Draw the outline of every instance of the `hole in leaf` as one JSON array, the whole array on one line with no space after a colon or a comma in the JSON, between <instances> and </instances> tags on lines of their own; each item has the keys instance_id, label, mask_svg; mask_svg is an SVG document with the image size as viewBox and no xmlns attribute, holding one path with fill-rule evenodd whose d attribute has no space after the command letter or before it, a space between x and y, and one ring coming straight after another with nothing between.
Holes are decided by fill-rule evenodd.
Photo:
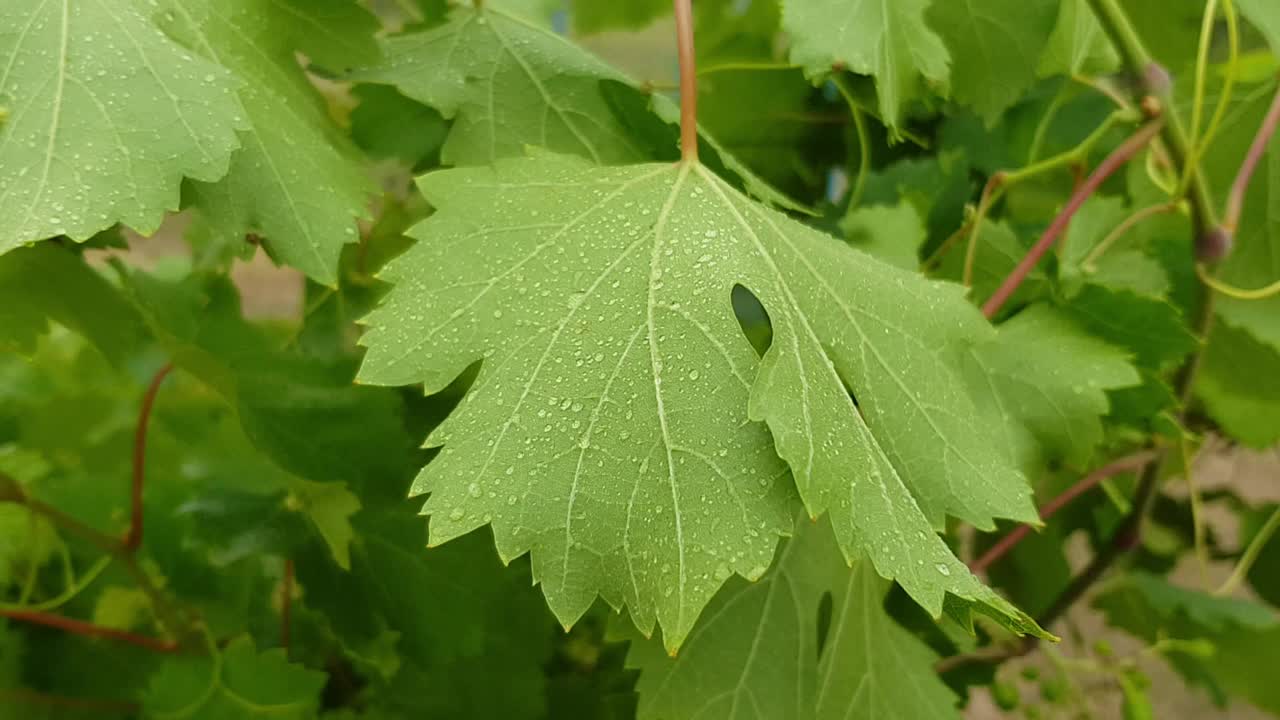
<instances>
[{"instance_id":1,"label":"hole in leaf","mask_svg":"<svg viewBox=\"0 0 1280 720\"><path fill-rule=\"evenodd\" d=\"M773 333L770 319L760 300L742 285L735 285L732 290L731 299L735 316L744 334L759 356L763 356L771 345Z\"/></svg>"},{"instance_id":2,"label":"hole in leaf","mask_svg":"<svg viewBox=\"0 0 1280 720\"><path fill-rule=\"evenodd\" d=\"M817 627L817 652L820 657L828 638L832 618L833 606L833 594L829 591L824 593L820 600L818 608Z\"/></svg>"}]
</instances>

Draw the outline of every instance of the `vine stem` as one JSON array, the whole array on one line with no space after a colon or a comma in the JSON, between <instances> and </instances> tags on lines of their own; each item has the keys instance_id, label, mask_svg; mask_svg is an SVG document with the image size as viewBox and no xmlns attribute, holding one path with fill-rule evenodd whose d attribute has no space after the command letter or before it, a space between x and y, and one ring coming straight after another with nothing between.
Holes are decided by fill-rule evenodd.
<instances>
[{"instance_id":1,"label":"vine stem","mask_svg":"<svg viewBox=\"0 0 1280 720\"><path fill-rule=\"evenodd\" d=\"M1267 521L1252 540L1237 563L1230 577L1219 587L1214 591L1215 595L1223 596L1233 594L1238 587L1242 584L1255 563L1263 548L1280 527L1280 507L1277 507Z\"/></svg>"},{"instance_id":2,"label":"vine stem","mask_svg":"<svg viewBox=\"0 0 1280 720\"><path fill-rule=\"evenodd\" d=\"M1116 0L1087 0L1095 16L1113 44L1117 49L1130 73L1139 81L1137 94L1147 94L1168 100L1169 93L1167 72L1156 63L1145 47L1132 23ZM1186 133L1176 112L1167 112L1161 135L1175 165L1184 169L1187 177L1187 191L1197 232L1197 239L1208 236L1216 230L1218 223L1209 190L1198 164L1193 161L1194 156Z\"/></svg>"},{"instance_id":3,"label":"vine stem","mask_svg":"<svg viewBox=\"0 0 1280 720\"><path fill-rule=\"evenodd\" d=\"M1227 199L1224 226L1230 234L1235 232L1242 215L1246 195L1253 176L1268 145L1280 125L1280 91L1277 92L1264 121L1260 127L1233 183Z\"/></svg>"},{"instance_id":4,"label":"vine stem","mask_svg":"<svg viewBox=\"0 0 1280 720\"><path fill-rule=\"evenodd\" d=\"M1122 473L1139 470L1157 457L1157 452L1149 449L1137 452L1102 466L1082 478L1066 490L1049 501L1040 509L1039 516L1042 521L1047 521L1064 507L1081 495L1097 486L1106 480ZM1028 536L1031 530L1030 525L1021 525L1000 540L969 566L974 573L983 572L1007 554Z\"/></svg>"},{"instance_id":5,"label":"vine stem","mask_svg":"<svg viewBox=\"0 0 1280 720\"><path fill-rule=\"evenodd\" d=\"M0 704L18 704L32 706L41 706L65 708L73 710L96 710L136 715L141 707L136 703L124 700L73 697L44 693L24 688L0 689Z\"/></svg>"},{"instance_id":6,"label":"vine stem","mask_svg":"<svg viewBox=\"0 0 1280 720\"><path fill-rule=\"evenodd\" d=\"M681 147L682 161L689 164L696 164L698 160L697 105L697 76L695 59L692 8L692 0L673 0L677 39L678 58L680 79Z\"/></svg>"},{"instance_id":7,"label":"vine stem","mask_svg":"<svg viewBox=\"0 0 1280 720\"><path fill-rule=\"evenodd\" d=\"M50 627L70 633L88 637L96 637L114 640L130 644L159 653L173 653L181 650L178 642L162 640L49 613L27 610L0 609L0 616L11 620Z\"/></svg>"},{"instance_id":8,"label":"vine stem","mask_svg":"<svg viewBox=\"0 0 1280 720\"><path fill-rule=\"evenodd\" d=\"M150 417L160 388L164 380L173 369L172 363L166 363L153 376L143 396L135 429L132 460L131 506L130 526L125 536L123 545L125 552L132 554L141 546L143 535L143 496L145 477L145 459L147 435Z\"/></svg>"},{"instance_id":9,"label":"vine stem","mask_svg":"<svg viewBox=\"0 0 1280 720\"><path fill-rule=\"evenodd\" d=\"M1157 118L1140 129L1109 155L1087 179L1074 192L1069 200L1034 247L1029 251L982 308L983 313L989 320L997 314L1047 252L1064 233L1074 216L1086 201L1106 180L1135 156L1160 132L1163 121Z\"/></svg>"}]
</instances>

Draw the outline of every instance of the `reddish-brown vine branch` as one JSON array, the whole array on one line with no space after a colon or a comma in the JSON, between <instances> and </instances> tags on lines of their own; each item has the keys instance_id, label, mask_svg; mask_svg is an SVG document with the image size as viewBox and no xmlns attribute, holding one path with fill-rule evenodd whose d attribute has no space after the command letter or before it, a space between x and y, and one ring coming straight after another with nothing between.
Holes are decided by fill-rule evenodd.
<instances>
[{"instance_id":1,"label":"reddish-brown vine branch","mask_svg":"<svg viewBox=\"0 0 1280 720\"><path fill-rule=\"evenodd\" d=\"M1143 450L1107 464L1086 475L1069 488L1045 504L1038 513L1041 521L1047 521L1073 500L1110 478L1123 473L1140 470L1159 455L1155 450ZM1030 525L1022 525L1005 536L969 566L974 573L983 572L1013 549L1031 532Z\"/></svg>"},{"instance_id":2,"label":"reddish-brown vine branch","mask_svg":"<svg viewBox=\"0 0 1280 720\"><path fill-rule=\"evenodd\" d=\"M127 643L153 651L163 653L177 652L180 647L178 643L140 635L133 633L48 613L35 611L6 609L0 609L0 616L14 621L40 625L87 637L98 637Z\"/></svg>"},{"instance_id":3,"label":"reddish-brown vine branch","mask_svg":"<svg viewBox=\"0 0 1280 720\"><path fill-rule=\"evenodd\" d=\"M1160 131L1163 122L1157 118L1140 129L1108 156L1074 193L1035 246L1029 251L982 308L984 315L989 319L995 316L1048 251L1064 233L1076 213L1088 198L1110 177L1143 149Z\"/></svg>"},{"instance_id":4,"label":"reddish-brown vine branch","mask_svg":"<svg viewBox=\"0 0 1280 720\"><path fill-rule=\"evenodd\" d=\"M124 540L124 549L130 553L134 552L140 547L143 537L143 496L145 480L145 466L146 444L149 421L160 387L173 368L171 363L163 366L153 376L143 396L135 430L132 461L131 507L130 525Z\"/></svg>"},{"instance_id":5,"label":"reddish-brown vine branch","mask_svg":"<svg viewBox=\"0 0 1280 720\"><path fill-rule=\"evenodd\" d=\"M52 707L81 711L100 711L135 715L141 710L137 703L123 700L77 697L64 696L40 692L24 688L0 689L0 705L7 704Z\"/></svg>"},{"instance_id":6,"label":"reddish-brown vine branch","mask_svg":"<svg viewBox=\"0 0 1280 720\"><path fill-rule=\"evenodd\" d=\"M697 91L692 8L692 0L673 0L676 27L680 83L681 137L682 160L687 163L694 163L698 162Z\"/></svg>"},{"instance_id":7,"label":"reddish-brown vine branch","mask_svg":"<svg viewBox=\"0 0 1280 720\"><path fill-rule=\"evenodd\" d=\"M1227 201L1224 222L1224 227L1230 233L1234 234L1240 221L1248 188L1253 176L1268 145L1280 125L1280 91L1278 91L1263 122L1254 139L1232 185Z\"/></svg>"}]
</instances>

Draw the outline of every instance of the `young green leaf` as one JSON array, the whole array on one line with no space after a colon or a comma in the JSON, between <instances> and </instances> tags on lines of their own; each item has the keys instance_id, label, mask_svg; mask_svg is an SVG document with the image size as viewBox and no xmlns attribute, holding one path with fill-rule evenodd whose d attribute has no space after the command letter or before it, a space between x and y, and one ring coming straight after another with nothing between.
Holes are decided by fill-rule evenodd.
<instances>
[{"instance_id":1,"label":"young green leaf","mask_svg":"<svg viewBox=\"0 0 1280 720\"><path fill-rule=\"evenodd\" d=\"M1275 53L1280 53L1280 6L1265 0L1236 0L1241 13L1264 35Z\"/></svg>"},{"instance_id":2,"label":"young green leaf","mask_svg":"<svg viewBox=\"0 0 1280 720\"><path fill-rule=\"evenodd\" d=\"M926 231L917 210L909 203L903 202L895 206L877 206L850 208L849 212L841 219L840 228L854 247L898 268L908 271L915 271L920 265L919 251L926 238Z\"/></svg>"},{"instance_id":3,"label":"young green leaf","mask_svg":"<svg viewBox=\"0 0 1280 720\"><path fill-rule=\"evenodd\" d=\"M1274 445L1280 438L1280 353L1270 346L1259 341L1249 333L1222 323L1215 327L1209 336L1201 370L1197 378L1196 391L1211 417L1234 439L1249 446L1261 449Z\"/></svg>"},{"instance_id":4,"label":"young green leaf","mask_svg":"<svg viewBox=\"0 0 1280 720\"><path fill-rule=\"evenodd\" d=\"M1123 351L1088 334L1065 315L1047 305L1035 304L1000 326L996 339L971 349L968 377L975 398L990 412L991 425L1005 428L1010 457L1022 459L1029 455L1043 460L1063 460L1075 468L1089 467L1095 447L1103 440L1102 416L1108 412L1107 390L1136 385L1142 380ZM1023 433L1034 439L1029 444Z\"/></svg>"},{"instance_id":5,"label":"young green leaf","mask_svg":"<svg viewBox=\"0 0 1280 720\"><path fill-rule=\"evenodd\" d=\"M907 105L922 95L926 83L945 89L949 74L949 56L941 38L924 20L929 0L897 0L893 2L829 0L789 0L783 3L783 27L791 36L791 60L814 78L823 77L841 67L876 78L881 117L891 130L899 129Z\"/></svg>"},{"instance_id":6,"label":"young green leaf","mask_svg":"<svg viewBox=\"0 0 1280 720\"><path fill-rule=\"evenodd\" d=\"M856 561L852 569L846 564L829 523L800 521L797 536L787 541L771 571L760 582L731 581L717 595L676 658L667 657L659 642L633 638L627 665L640 669L638 719L699 718L710 720L756 717L774 720L832 720L852 717L886 719L959 718L956 695L934 674L935 653L887 615L882 603L888 586L865 559ZM828 627L820 627L820 605L829 597L831 610Z\"/></svg>"},{"instance_id":7,"label":"young green leaf","mask_svg":"<svg viewBox=\"0 0 1280 720\"><path fill-rule=\"evenodd\" d=\"M1109 39L1085 0L1061 0L1056 25L1040 60L1038 71L1041 76L1062 75L1069 77L1101 75L1113 72L1119 64L1119 57Z\"/></svg>"},{"instance_id":8,"label":"young green leaf","mask_svg":"<svg viewBox=\"0 0 1280 720\"><path fill-rule=\"evenodd\" d=\"M146 331L141 319L117 288L73 252L55 244L46 243L38 246L16 250L0 257L0 350L30 355L35 352L38 339L48 331L52 321L78 333L94 344L113 365L122 367L130 354L142 346Z\"/></svg>"},{"instance_id":9,"label":"young green leaf","mask_svg":"<svg viewBox=\"0 0 1280 720\"><path fill-rule=\"evenodd\" d=\"M1280 279L1280 195L1280 142L1273 138L1267 147L1248 189L1240 225L1235 237L1235 246L1218 271L1219 280L1236 287L1250 289L1266 286ZM1206 163L1216 185L1225 188L1232 182L1279 86L1274 81L1247 88L1247 93L1227 117ZM1214 308L1224 323L1247 331L1274 351L1280 352L1280 293L1264 299L1241 299L1219 294Z\"/></svg>"},{"instance_id":10,"label":"young green leaf","mask_svg":"<svg viewBox=\"0 0 1280 720\"><path fill-rule=\"evenodd\" d=\"M346 0L312 3L299 0L161 0L155 16L166 32L198 54L222 65L237 76L248 123L240 135L241 149L233 155L228 175L218 182L191 182L186 192L190 203L201 211L211 230L235 241L252 232L262 235L273 256L325 284L336 283L338 258L343 245L357 240L356 219L365 216L366 199L373 188L349 142L339 135L317 93L298 64L294 53L301 51L338 70L377 57L371 34L376 25L371 16Z\"/></svg>"},{"instance_id":11,"label":"young green leaf","mask_svg":"<svg viewBox=\"0 0 1280 720\"><path fill-rule=\"evenodd\" d=\"M1172 650L1163 654L1166 660L1191 683L1205 686L1220 705L1226 703L1229 694L1239 696L1272 713L1280 713L1280 689L1268 673L1258 673L1256 668L1275 667L1280 661L1280 619L1272 609L1258 604L1233 598L1214 596L1173 586L1161 578L1138 572L1112 583L1095 601L1110 625L1121 628L1151 643L1164 638L1207 641L1212 652L1202 655Z\"/></svg>"},{"instance_id":12,"label":"young green leaf","mask_svg":"<svg viewBox=\"0 0 1280 720\"><path fill-rule=\"evenodd\" d=\"M941 35L952 58L950 88L953 99L975 109L990 127L1035 82L1037 69L1058 15L1058 0L985 0L981 3L948 1L934 2L928 13L929 24Z\"/></svg>"},{"instance_id":13,"label":"young green leaf","mask_svg":"<svg viewBox=\"0 0 1280 720\"><path fill-rule=\"evenodd\" d=\"M396 385L422 382L433 393L482 357L480 376L464 405L427 441L444 449L423 471L414 489L429 493L432 541L439 543L492 523L500 554L507 559L532 550L534 573L560 620L573 623L599 594L616 607L626 605L643 631L660 621L668 647L678 647L706 602L732 573L758 578L768 565L777 536L790 532L791 505L786 459L810 514L831 513L844 551L851 559L866 551L880 574L895 578L935 616L949 592L1021 631L1037 630L1029 620L981 585L933 533L948 513L989 528L996 517L1035 519L1026 483L992 446L953 365L963 345L985 338L990 330L956 288L899 271L748 200L702 167L688 164L593 169L570 157L546 157L428 175L419 183L437 213L416 229L421 242L387 266L382 276L397 286L370 317L361 382ZM758 296L773 322L773 346L759 363L734 319L729 297L736 283Z\"/></svg>"},{"instance_id":14,"label":"young green leaf","mask_svg":"<svg viewBox=\"0 0 1280 720\"><path fill-rule=\"evenodd\" d=\"M442 150L441 161L448 165L488 164L499 158L522 155L528 145L581 155L601 164L643 159L601 94L599 81L609 79L626 82L626 77L554 33L489 5L455 9L447 23L423 32L394 36L384 41L384 60L353 73L354 79L395 85L401 92L432 107L454 122ZM501 89L501 103L495 96Z\"/></svg>"},{"instance_id":15,"label":"young green leaf","mask_svg":"<svg viewBox=\"0 0 1280 720\"><path fill-rule=\"evenodd\" d=\"M325 674L289 662L283 649L257 651L250 639L240 638L210 657L177 656L165 662L154 676L143 698L144 717L190 720L219 720L223 718L282 718L286 720L304 720L315 716L320 702L320 693L325 683Z\"/></svg>"},{"instance_id":16,"label":"young green leaf","mask_svg":"<svg viewBox=\"0 0 1280 720\"><path fill-rule=\"evenodd\" d=\"M1139 366L1157 369L1170 367L1196 348L1197 338L1188 330L1179 310L1167 301L1138 294L1131 290L1087 283L1063 307L1084 329L1116 346L1128 349Z\"/></svg>"},{"instance_id":17,"label":"young green leaf","mask_svg":"<svg viewBox=\"0 0 1280 720\"><path fill-rule=\"evenodd\" d=\"M239 146L235 131L243 127L243 110L235 95L238 82L223 68L192 55L153 27L131 0L95 0L83 3L7 0L0 12L0 57L7 59L0 77L0 159L4 189L0 193L0 254L26 243L64 234L80 242L120 221L146 234L156 230L165 212L178 208L180 183L184 176L212 183L226 173L232 152Z\"/></svg>"}]
</instances>

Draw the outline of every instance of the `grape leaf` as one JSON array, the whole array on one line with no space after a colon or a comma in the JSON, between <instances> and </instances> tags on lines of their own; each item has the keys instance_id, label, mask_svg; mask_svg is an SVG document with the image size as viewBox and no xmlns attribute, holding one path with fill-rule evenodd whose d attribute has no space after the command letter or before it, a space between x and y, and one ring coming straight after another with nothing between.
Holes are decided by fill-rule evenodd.
<instances>
[{"instance_id":1,"label":"grape leaf","mask_svg":"<svg viewBox=\"0 0 1280 720\"><path fill-rule=\"evenodd\" d=\"M14 250L0 258L0 352L18 352L29 356L36 351L37 340L48 331L50 320L81 334L96 346L113 365L122 366L129 355L140 347L145 337L145 328L138 315L115 287L70 250L51 243L45 243L35 247Z\"/></svg>"},{"instance_id":2,"label":"grape leaf","mask_svg":"<svg viewBox=\"0 0 1280 720\"><path fill-rule=\"evenodd\" d=\"M1218 274L1224 282L1242 288L1251 289L1266 286L1280 279L1280 143L1270 142L1249 186L1233 252L1222 262ZM1243 100L1237 103L1224 121L1220 138L1214 142L1214 151L1207 165L1215 186L1229 187L1277 90L1276 82L1268 82L1250 88ZM1280 294L1264 299L1245 300L1219 294L1214 309L1223 322L1246 331L1275 351L1280 351Z\"/></svg>"},{"instance_id":3,"label":"grape leaf","mask_svg":"<svg viewBox=\"0 0 1280 720\"><path fill-rule=\"evenodd\" d=\"M365 216L365 201L372 189L352 146L336 131L321 100L294 58L298 50L333 68L371 60L378 53L371 36L376 24L372 17L347 0L302 1L298 0L161 0L155 15L161 25L175 40L232 71L241 83L239 94L249 123L240 134L241 149L233 155L229 172L220 182L190 182L183 196L204 215L210 230L232 242L252 232L262 235L273 256L327 285L336 282L338 258L343 245L356 240L356 219Z\"/></svg>"},{"instance_id":4,"label":"grape leaf","mask_svg":"<svg viewBox=\"0 0 1280 720\"><path fill-rule=\"evenodd\" d=\"M616 607L626 605L644 631L660 621L669 647L678 647L706 602L732 573L758 578L769 564L776 536L790 531L788 468L774 456L766 421L812 515L830 511L846 554L868 552L880 573L895 578L936 616L948 591L1024 631L1035 626L979 583L933 533L948 512L988 528L996 517L1035 518L1024 479L995 453L959 383L952 353L990 331L957 289L899 271L746 199L701 166L686 164L594 169L571 157L546 157L426 175L419 185L437 213L412 231L421 241L386 267L382 276L396 287L369 317L360 382L395 385L424 382L427 392L439 391L472 362L485 359L474 388L459 410L427 439L444 450L418 477L415 492L430 492L431 540L438 544L490 523L504 559L532 550L534 573L559 619L570 625L599 594ZM730 296L736 282L757 295L772 319L774 343L759 365L732 315Z\"/></svg>"},{"instance_id":5,"label":"grape leaf","mask_svg":"<svg viewBox=\"0 0 1280 720\"><path fill-rule=\"evenodd\" d=\"M865 559L848 568L828 522L809 523L802 520L796 536L785 543L772 570L756 584L735 579L717 594L676 659L667 656L659 642L634 638L626 663L640 670L638 720L665 720L696 717L711 720L751 717L790 720L861 718L959 718L956 695L934 674L935 653L889 617L882 606L887 586ZM825 596L831 599L829 628L820 629L819 614Z\"/></svg>"},{"instance_id":6,"label":"grape leaf","mask_svg":"<svg viewBox=\"0 0 1280 720\"><path fill-rule=\"evenodd\" d=\"M80 242L120 221L148 234L157 228L166 210L177 209L183 176L212 182L226 174L244 112L236 98L237 81L222 68L194 56L166 38L140 14L132 0L96 0L81 3L10 0L0 10L0 56L6 59L0 78L0 163L6 178L0 196L0 252L60 234Z\"/></svg>"},{"instance_id":7,"label":"grape leaf","mask_svg":"<svg viewBox=\"0 0 1280 720\"><path fill-rule=\"evenodd\" d=\"M990 127L1034 83L1040 59L1053 30L1058 12L1058 0L986 0L980 3L953 1L933 3L927 14L930 25L941 35L952 58L950 89L954 99L975 109Z\"/></svg>"},{"instance_id":8,"label":"grape leaf","mask_svg":"<svg viewBox=\"0 0 1280 720\"><path fill-rule=\"evenodd\" d=\"M1266 38L1274 53L1280 54L1280 8L1266 0L1238 0L1238 6L1241 13L1252 24L1261 31Z\"/></svg>"},{"instance_id":9,"label":"grape leaf","mask_svg":"<svg viewBox=\"0 0 1280 720\"><path fill-rule=\"evenodd\" d=\"M352 550L352 572L336 573L330 563L317 562L315 553L298 554L298 577L310 603L327 615L344 649L369 647L384 637L389 626L397 629L396 651L405 662L387 688L380 688L371 698L373 706L393 717L460 718L542 717L545 704L545 665L549 659L554 625L522 565L505 569L497 562L487 533L479 533L446 546L424 551L426 532L419 517L401 503L396 508L362 512L355 520L357 534Z\"/></svg>"},{"instance_id":10,"label":"grape leaf","mask_svg":"<svg viewBox=\"0 0 1280 720\"><path fill-rule=\"evenodd\" d=\"M890 3L871 0L808 0L804 2L790 0L783 3L783 27L791 36L790 61L803 67L811 78L825 77L839 66L876 78L881 117L892 132L899 129L906 105L920 96L924 85L946 86L949 74L949 54L941 38L924 20L929 0L896 0Z\"/></svg>"},{"instance_id":11,"label":"grape leaf","mask_svg":"<svg viewBox=\"0 0 1280 720\"><path fill-rule=\"evenodd\" d=\"M1108 412L1107 390L1136 385L1142 380L1124 352L1088 334L1061 312L1041 303L1024 310L1000 326L996 339L970 349L968 378L975 398L988 409L993 427L1004 425L1010 456L1021 460L1028 455L1027 447L1038 447L1047 460L1063 460L1077 468L1089 467L1095 447L1104 439L1101 418ZM1028 433L1034 440L1029 444L1021 433Z\"/></svg>"},{"instance_id":12,"label":"grape leaf","mask_svg":"<svg viewBox=\"0 0 1280 720\"><path fill-rule=\"evenodd\" d=\"M1112 583L1094 602L1105 614L1108 624L1125 630L1153 643L1162 638L1209 641L1214 651L1206 657L1174 651L1162 654L1189 682L1204 685L1220 705L1225 704L1229 694L1245 698L1259 707L1274 713L1280 712L1280 688L1267 673L1256 672L1259 667L1273 667L1280 662L1280 618L1270 609L1258 604L1233 598L1215 596L1176 587L1157 577L1138 572Z\"/></svg>"},{"instance_id":13,"label":"grape leaf","mask_svg":"<svg viewBox=\"0 0 1280 720\"><path fill-rule=\"evenodd\" d=\"M919 250L926 238L926 232L921 219L913 204L904 202L894 206L875 206L851 208L840 222L840 227L853 246L888 263L904 270L912 271L919 267Z\"/></svg>"},{"instance_id":14,"label":"grape leaf","mask_svg":"<svg viewBox=\"0 0 1280 720\"><path fill-rule=\"evenodd\" d=\"M1061 0L1057 21L1040 61L1038 71L1041 76L1062 75L1070 77L1103 75L1114 71L1119 63L1119 56L1085 0Z\"/></svg>"},{"instance_id":15,"label":"grape leaf","mask_svg":"<svg viewBox=\"0 0 1280 720\"><path fill-rule=\"evenodd\" d=\"M673 4L666 0L618 0L613 2L575 2L572 7L573 27L577 33L590 34L608 30L631 29L638 29L671 12Z\"/></svg>"},{"instance_id":16,"label":"grape leaf","mask_svg":"<svg viewBox=\"0 0 1280 720\"><path fill-rule=\"evenodd\" d=\"M977 234L972 277L972 297L982 300L992 296L1027 252L1027 247L1014 231L1007 221L984 220ZM1039 298L1046 294L1049 288L1049 280L1044 270L1036 266L1029 274L1007 304L1014 307ZM938 276L959 282L962 278L967 248L963 244L950 250L943 258L938 270Z\"/></svg>"},{"instance_id":17,"label":"grape leaf","mask_svg":"<svg viewBox=\"0 0 1280 720\"><path fill-rule=\"evenodd\" d=\"M1159 369L1172 365L1196 347L1198 340L1187 328L1178 309L1166 301L1137 294L1131 290L1108 287L1087 282L1064 307L1070 315L1088 331L1111 344L1131 350L1138 366Z\"/></svg>"},{"instance_id":18,"label":"grape leaf","mask_svg":"<svg viewBox=\"0 0 1280 720\"><path fill-rule=\"evenodd\" d=\"M1062 243L1058 267L1058 276L1066 295L1074 296L1086 281L1116 289L1128 289L1138 294L1162 299L1171 287L1168 275L1158 261L1134 247L1112 247L1095 259L1089 259L1092 253L1132 212L1118 197L1092 196L1074 216ZM1121 237L1120 242L1133 242L1135 237Z\"/></svg>"},{"instance_id":19,"label":"grape leaf","mask_svg":"<svg viewBox=\"0 0 1280 720\"><path fill-rule=\"evenodd\" d=\"M302 720L314 716L317 711L326 675L289 662L282 648L258 652L250 639L242 638L234 641L211 658L175 656L167 660L153 677L143 697L143 712L146 717L204 720L266 717Z\"/></svg>"},{"instance_id":20,"label":"grape leaf","mask_svg":"<svg viewBox=\"0 0 1280 720\"><path fill-rule=\"evenodd\" d=\"M350 521L351 516L361 509L361 501L341 483L328 483L299 480L293 484L292 495L302 510L312 521L317 531L325 542L339 567L350 570L350 546L355 534Z\"/></svg>"},{"instance_id":21,"label":"grape leaf","mask_svg":"<svg viewBox=\"0 0 1280 720\"><path fill-rule=\"evenodd\" d=\"M528 144L561 152L576 153L605 164L642 158L600 93L600 80L609 79L626 82L626 78L565 39L487 4L483 9L458 8L445 24L423 32L394 36L384 41L384 60L352 73L357 80L395 85L403 94L429 105L454 122L442 149L441 160L446 165L488 164L498 158L521 155Z\"/></svg>"},{"instance_id":22,"label":"grape leaf","mask_svg":"<svg viewBox=\"0 0 1280 720\"><path fill-rule=\"evenodd\" d=\"M1211 331L1197 379L1196 390L1210 415L1232 438L1249 446L1261 449L1273 446L1280 438L1280 353L1270 346L1260 342L1248 332L1220 323Z\"/></svg>"},{"instance_id":23,"label":"grape leaf","mask_svg":"<svg viewBox=\"0 0 1280 720\"><path fill-rule=\"evenodd\" d=\"M433 157L437 159L448 130L447 123L437 111L402 95L393 87L377 84L359 84L352 89L352 95L360 101L350 115L352 138L359 147L374 158L397 158L416 171L425 168Z\"/></svg>"}]
</instances>

